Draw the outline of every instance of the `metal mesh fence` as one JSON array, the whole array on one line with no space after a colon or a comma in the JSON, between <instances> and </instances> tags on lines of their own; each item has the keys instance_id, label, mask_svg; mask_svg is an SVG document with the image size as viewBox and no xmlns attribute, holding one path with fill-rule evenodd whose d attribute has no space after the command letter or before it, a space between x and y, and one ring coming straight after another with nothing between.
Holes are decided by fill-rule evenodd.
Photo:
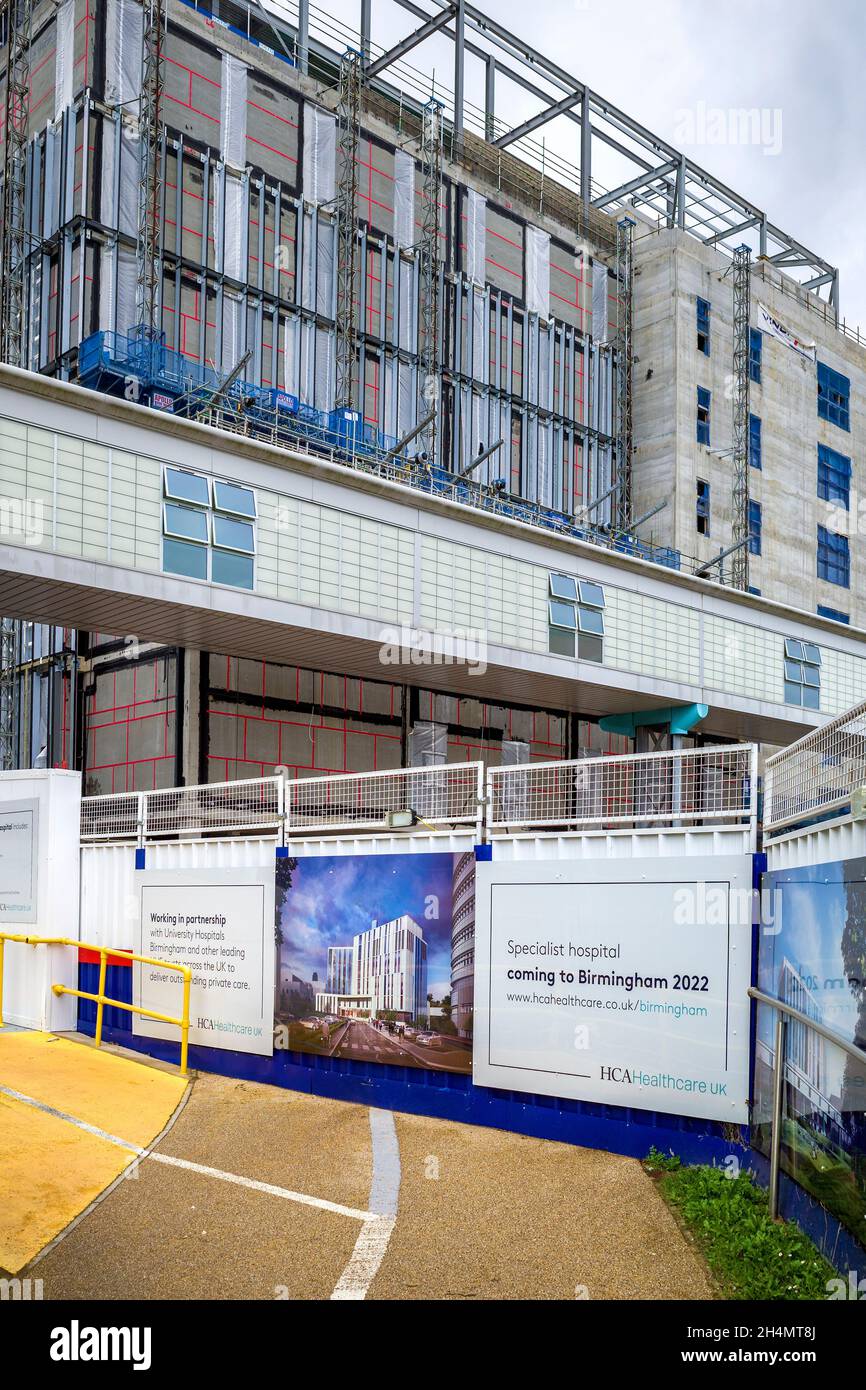
<instances>
[{"instance_id":1,"label":"metal mesh fence","mask_svg":"<svg viewBox=\"0 0 866 1390\"><path fill-rule=\"evenodd\" d=\"M855 789L866 784L866 702L862 702L767 760L765 775L764 822L768 830L790 825L799 820L845 806Z\"/></svg>"},{"instance_id":2,"label":"metal mesh fence","mask_svg":"<svg viewBox=\"0 0 866 1390\"><path fill-rule=\"evenodd\" d=\"M286 791L286 825L288 834L297 830L384 828L390 812L413 811L421 822L437 825L477 823L482 809L479 800L482 787L482 763L473 763L404 769L389 772L304 779L288 783Z\"/></svg>"},{"instance_id":3,"label":"metal mesh fence","mask_svg":"<svg viewBox=\"0 0 866 1390\"><path fill-rule=\"evenodd\" d=\"M142 793L121 793L86 797L81 800L81 840L89 840L134 838L138 835Z\"/></svg>"},{"instance_id":4,"label":"metal mesh fence","mask_svg":"<svg viewBox=\"0 0 866 1390\"><path fill-rule=\"evenodd\" d=\"M754 746L734 745L679 751L489 769L488 825L493 829L552 826L560 827L648 825L712 822L736 823L753 818L755 809Z\"/></svg>"}]
</instances>

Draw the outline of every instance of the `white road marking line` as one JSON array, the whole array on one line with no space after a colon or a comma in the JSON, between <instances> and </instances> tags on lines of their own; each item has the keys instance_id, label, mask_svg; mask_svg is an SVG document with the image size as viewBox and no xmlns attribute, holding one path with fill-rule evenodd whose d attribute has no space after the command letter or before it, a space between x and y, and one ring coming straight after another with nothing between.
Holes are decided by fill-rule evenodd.
<instances>
[{"instance_id":1,"label":"white road marking line","mask_svg":"<svg viewBox=\"0 0 866 1390\"><path fill-rule=\"evenodd\" d=\"M392 1112L371 1108L369 1113L372 1145L373 1169L369 1205L373 1213L362 1227L349 1261L331 1295L331 1301L364 1300L385 1256L396 1221L401 1178L399 1146Z\"/></svg>"},{"instance_id":2,"label":"white road marking line","mask_svg":"<svg viewBox=\"0 0 866 1390\"><path fill-rule=\"evenodd\" d=\"M180 1158L148 1150L111 1134L72 1115L0 1084L1 1093L70 1124L88 1133L129 1151L140 1159L147 1159L188 1170L274 1196L349 1217L367 1223L375 1218L374 1212L354 1208L199 1164Z\"/></svg>"},{"instance_id":3,"label":"white road marking line","mask_svg":"<svg viewBox=\"0 0 866 1390\"><path fill-rule=\"evenodd\" d=\"M366 1223L375 1218L372 1212L353 1208L263 1182L196 1163L180 1158L161 1153L153 1152L147 1156L153 1161L187 1170L277 1197L349 1217Z\"/></svg>"},{"instance_id":4,"label":"white road marking line","mask_svg":"<svg viewBox=\"0 0 866 1390\"><path fill-rule=\"evenodd\" d=\"M86 1132L140 1156L146 1152L143 1148L109 1133L72 1115L4 1085L0 1085L0 1093L10 1097L47 1114L71 1124Z\"/></svg>"}]
</instances>

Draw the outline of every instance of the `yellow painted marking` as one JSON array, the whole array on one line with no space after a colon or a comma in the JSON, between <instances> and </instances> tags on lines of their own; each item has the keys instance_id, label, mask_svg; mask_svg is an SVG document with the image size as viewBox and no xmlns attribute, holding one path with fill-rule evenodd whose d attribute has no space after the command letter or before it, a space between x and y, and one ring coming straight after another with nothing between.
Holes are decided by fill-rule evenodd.
<instances>
[{"instance_id":1,"label":"yellow painted marking","mask_svg":"<svg viewBox=\"0 0 866 1390\"><path fill-rule=\"evenodd\" d=\"M4 1195L0 1208L0 1267L12 1275L21 1269L115 1179L131 1160L134 1154L23 1103L0 1095L0 1190Z\"/></svg>"},{"instance_id":2,"label":"yellow painted marking","mask_svg":"<svg viewBox=\"0 0 866 1390\"><path fill-rule=\"evenodd\" d=\"M111 1053L45 1033L19 1032L0 1034L0 1084L143 1147L162 1131L184 1094L187 1079Z\"/></svg>"}]
</instances>

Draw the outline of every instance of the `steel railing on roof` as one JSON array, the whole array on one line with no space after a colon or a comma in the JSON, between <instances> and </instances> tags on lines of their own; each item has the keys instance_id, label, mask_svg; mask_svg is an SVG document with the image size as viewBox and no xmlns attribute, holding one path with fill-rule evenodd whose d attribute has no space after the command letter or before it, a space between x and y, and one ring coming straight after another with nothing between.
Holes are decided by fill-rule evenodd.
<instances>
[{"instance_id":1,"label":"steel railing on roof","mask_svg":"<svg viewBox=\"0 0 866 1390\"><path fill-rule=\"evenodd\" d=\"M728 745L698 749L490 768L474 762L296 779L282 775L145 792L85 797L81 808L81 840L86 843L124 839L141 845L160 838L222 834L272 834L284 841L316 834L389 831L393 813L410 812L422 830L470 829L477 839L516 830L651 828L692 825L747 825L756 830L757 755L755 745Z\"/></svg>"},{"instance_id":2,"label":"steel railing on roof","mask_svg":"<svg viewBox=\"0 0 866 1390\"><path fill-rule=\"evenodd\" d=\"M757 828L757 745L719 745L697 749L492 768L488 774L488 826L494 834L517 829L651 827L708 823L747 824Z\"/></svg>"},{"instance_id":3,"label":"steel railing on roof","mask_svg":"<svg viewBox=\"0 0 866 1390\"><path fill-rule=\"evenodd\" d=\"M767 759L764 783L764 824L768 831L794 826L797 822L814 818L845 807L850 801L852 792L866 784L866 700Z\"/></svg>"}]
</instances>

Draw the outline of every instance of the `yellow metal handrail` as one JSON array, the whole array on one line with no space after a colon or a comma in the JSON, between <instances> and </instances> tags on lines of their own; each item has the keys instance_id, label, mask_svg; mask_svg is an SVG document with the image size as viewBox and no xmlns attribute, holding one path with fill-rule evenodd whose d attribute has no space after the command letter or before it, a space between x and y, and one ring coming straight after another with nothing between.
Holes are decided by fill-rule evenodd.
<instances>
[{"instance_id":1,"label":"yellow metal handrail","mask_svg":"<svg viewBox=\"0 0 866 1390\"><path fill-rule=\"evenodd\" d=\"M189 966L140 955L122 948L110 948L68 938L24 935L0 932L0 1029L3 1025L2 1001L3 995L4 950L7 941L31 945L57 945L92 951L100 955L99 992L95 994L58 984L52 984L52 991L59 996L65 994L95 1002L97 1006L95 1041L97 1047L101 1045L104 1009L106 1005L179 1027L181 1031L181 1050L180 1069L182 1074L187 1074L191 973ZM180 1018L169 1016L129 1003L107 997L105 993L108 957L157 966L181 975L183 982L183 1012Z\"/></svg>"}]
</instances>

